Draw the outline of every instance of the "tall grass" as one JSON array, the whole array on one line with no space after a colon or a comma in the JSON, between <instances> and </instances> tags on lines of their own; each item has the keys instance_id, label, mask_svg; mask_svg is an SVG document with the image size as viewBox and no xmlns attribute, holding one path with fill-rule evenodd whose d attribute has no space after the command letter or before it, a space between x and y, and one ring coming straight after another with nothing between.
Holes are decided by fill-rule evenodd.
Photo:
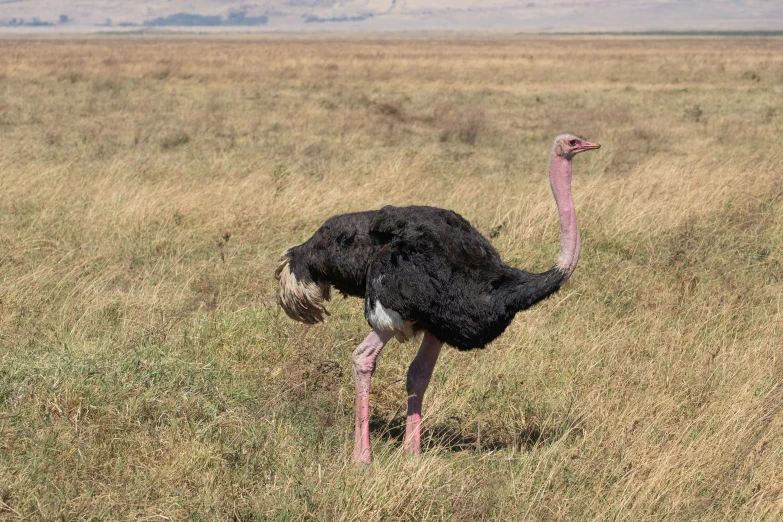
<instances>
[{"instance_id":1,"label":"tall grass","mask_svg":"<svg viewBox=\"0 0 783 522\"><path fill-rule=\"evenodd\" d=\"M471 520L778 520L783 514L783 362L781 358L783 274L782 40L774 38L471 38L357 39L322 38L1 40L0 54L0 519ZM545 173L551 138L566 130L603 144L601 151L576 159L574 190L583 239L582 259L574 277L557 296L519 316L503 337L481 352L443 351L425 401L424 455L407 459L400 450L405 402L404 374L416 348L391 342L380 361L372 392L373 465L358 468L351 462L353 393L350 352L367 332L360 301L334 299L328 323L313 328L292 322L276 308L272 275L279 252L305 239L331 214L392 204L426 204L454 208L488 236L510 263L533 270L549 268L557 256L557 217Z\"/></svg>"}]
</instances>

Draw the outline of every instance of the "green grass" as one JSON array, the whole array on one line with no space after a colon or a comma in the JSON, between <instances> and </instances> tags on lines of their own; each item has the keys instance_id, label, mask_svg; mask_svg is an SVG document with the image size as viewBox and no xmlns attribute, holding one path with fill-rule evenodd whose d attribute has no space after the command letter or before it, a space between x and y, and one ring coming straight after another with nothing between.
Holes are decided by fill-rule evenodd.
<instances>
[{"instance_id":1,"label":"green grass","mask_svg":"<svg viewBox=\"0 0 783 522\"><path fill-rule=\"evenodd\" d=\"M783 513L782 445L783 203L780 90L783 62L779 39L501 38L384 40L264 37L0 41L0 520L185 520L778 520ZM380 358L371 396L374 464L359 467L352 462L353 382L350 353L367 333L361 301L334 298L328 323L311 328L291 321L277 308L272 274L280 251L305 239L331 214L392 204L427 204L454 208L490 237L508 262L531 270L546 269L557 259L557 216L545 175L551 139L566 130L603 144L601 150L575 160L574 192L584 245L578 269L558 295L518 317L503 337L483 351L444 350L424 402L423 457L410 459L400 451L405 409L404 376L417 347L392 341Z\"/></svg>"}]
</instances>

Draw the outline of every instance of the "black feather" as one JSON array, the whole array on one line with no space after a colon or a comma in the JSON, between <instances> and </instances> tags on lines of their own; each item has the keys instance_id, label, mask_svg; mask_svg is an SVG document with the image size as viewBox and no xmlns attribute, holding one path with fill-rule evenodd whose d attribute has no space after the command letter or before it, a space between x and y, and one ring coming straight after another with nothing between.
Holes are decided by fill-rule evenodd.
<instances>
[{"instance_id":1,"label":"black feather","mask_svg":"<svg viewBox=\"0 0 783 522\"><path fill-rule=\"evenodd\" d=\"M540 274L533 274L507 266L492 245L462 217L453 211L423 206L399 207L386 206L380 210L340 215L330 218L307 242L290 250L291 268L297 278L330 284L345 294L365 298L366 310L372 310L377 301L400 314L404 320L414 322L416 328L427 330L441 341L462 350L483 347L503 333L516 314L556 292L566 277L557 267Z\"/></svg>"}]
</instances>

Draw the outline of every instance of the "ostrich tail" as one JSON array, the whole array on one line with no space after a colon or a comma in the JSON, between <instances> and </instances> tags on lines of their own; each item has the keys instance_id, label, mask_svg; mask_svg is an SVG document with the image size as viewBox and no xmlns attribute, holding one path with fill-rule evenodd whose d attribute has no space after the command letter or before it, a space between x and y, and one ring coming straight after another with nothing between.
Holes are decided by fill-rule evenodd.
<instances>
[{"instance_id":1,"label":"ostrich tail","mask_svg":"<svg viewBox=\"0 0 783 522\"><path fill-rule=\"evenodd\" d=\"M313 324L324 321L325 316L330 315L324 306L325 301L330 299L330 288L328 284L317 283L311 279L309 275L297 277L290 265L293 254L289 248L282 254L275 272L275 277L279 282L278 297L278 303L284 310L288 316L295 320L308 324Z\"/></svg>"}]
</instances>

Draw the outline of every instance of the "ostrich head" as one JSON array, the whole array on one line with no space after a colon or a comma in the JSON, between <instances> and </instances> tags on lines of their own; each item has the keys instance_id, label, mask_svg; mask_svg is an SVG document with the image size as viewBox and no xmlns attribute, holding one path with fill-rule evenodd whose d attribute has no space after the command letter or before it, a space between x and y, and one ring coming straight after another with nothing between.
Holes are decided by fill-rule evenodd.
<instances>
[{"instance_id":1,"label":"ostrich head","mask_svg":"<svg viewBox=\"0 0 783 522\"><path fill-rule=\"evenodd\" d=\"M556 137L553 146L553 150L556 155L568 160L570 160L577 154L584 151L600 148L600 145L595 143L590 142L572 134L565 133Z\"/></svg>"}]
</instances>

